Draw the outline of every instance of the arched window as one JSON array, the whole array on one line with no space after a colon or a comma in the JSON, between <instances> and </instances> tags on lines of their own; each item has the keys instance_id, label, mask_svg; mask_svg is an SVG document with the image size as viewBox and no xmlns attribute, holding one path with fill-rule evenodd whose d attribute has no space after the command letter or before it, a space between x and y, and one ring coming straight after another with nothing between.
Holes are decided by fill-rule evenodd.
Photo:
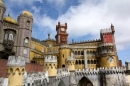
<instances>
[{"instance_id":1,"label":"arched window","mask_svg":"<svg viewBox=\"0 0 130 86\"><path fill-rule=\"evenodd\" d=\"M82 64L84 64L84 60L82 60Z\"/></svg>"},{"instance_id":2,"label":"arched window","mask_svg":"<svg viewBox=\"0 0 130 86\"><path fill-rule=\"evenodd\" d=\"M88 64L90 64L90 60L88 60Z\"/></svg>"},{"instance_id":3,"label":"arched window","mask_svg":"<svg viewBox=\"0 0 130 86\"><path fill-rule=\"evenodd\" d=\"M83 53L85 52L81 51L81 55L85 54Z\"/></svg>"},{"instance_id":4,"label":"arched window","mask_svg":"<svg viewBox=\"0 0 130 86\"><path fill-rule=\"evenodd\" d=\"M11 32L9 35L9 40L13 40L13 34Z\"/></svg>"},{"instance_id":5,"label":"arched window","mask_svg":"<svg viewBox=\"0 0 130 86\"><path fill-rule=\"evenodd\" d=\"M30 25L30 21L26 21L28 22L26 23L28 28Z\"/></svg>"},{"instance_id":6,"label":"arched window","mask_svg":"<svg viewBox=\"0 0 130 86\"><path fill-rule=\"evenodd\" d=\"M29 38L27 36L25 39L25 43L28 44L29 42Z\"/></svg>"},{"instance_id":7,"label":"arched window","mask_svg":"<svg viewBox=\"0 0 130 86\"><path fill-rule=\"evenodd\" d=\"M76 59L76 63L78 66L78 61Z\"/></svg>"},{"instance_id":8,"label":"arched window","mask_svg":"<svg viewBox=\"0 0 130 86\"><path fill-rule=\"evenodd\" d=\"M95 59L94 62L95 65L97 63Z\"/></svg>"},{"instance_id":9,"label":"arched window","mask_svg":"<svg viewBox=\"0 0 130 86\"><path fill-rule=\"evenodd\" d=\"M8 38L8 34L5 34L5 40L9 39Z\"/></svg>"}]
</instances>

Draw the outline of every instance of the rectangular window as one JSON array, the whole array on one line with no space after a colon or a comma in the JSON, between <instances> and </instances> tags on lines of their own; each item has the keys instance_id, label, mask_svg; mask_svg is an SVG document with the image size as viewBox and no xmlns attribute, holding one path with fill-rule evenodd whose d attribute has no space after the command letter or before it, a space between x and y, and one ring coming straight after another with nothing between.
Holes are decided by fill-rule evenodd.
<instances>
[{"instance_id":1,"label":"rectangular window","mask_svg":"<svg viewBox=\"0 0 130 86\"><path fill-rule=\"evenodd\" d=\"M42 48L42 52L44 52L44 48Z\"/></svg>"}]
</instances>

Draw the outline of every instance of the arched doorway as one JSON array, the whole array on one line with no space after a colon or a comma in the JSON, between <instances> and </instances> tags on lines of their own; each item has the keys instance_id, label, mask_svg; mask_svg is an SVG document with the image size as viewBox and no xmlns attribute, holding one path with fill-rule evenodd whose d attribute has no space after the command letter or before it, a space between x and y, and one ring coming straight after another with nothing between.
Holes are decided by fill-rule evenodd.
<instances>
[{"instance_id":1,"label":"arched doorway","mask_svg":"<svg viewBox=\"0 0 130 86\"><path fill-rule=\"evenodd\" d=\"M64 82L61 80L58 86L66 86Z\"/></svg>"},{"instance_id":2,"label":"arched doorway","mask_svg":"<svg viewBox=\"0 0 130 86\"><path fill-rule=\"evenodd\" d=\"M63 63L62 68L65 68L65 65Z\"/></svg>"},{"instance_id":3,"label":"arched doorway","mask_svg":"<svg viewBox=\"0 0 130 86\"><path fill-rule=\"evenodd\" d=\"M86 77L82 77L84 78L81 78L80 82L79 80L78 86L93 86L92 82Z\"/></svg>"}]
</instances>

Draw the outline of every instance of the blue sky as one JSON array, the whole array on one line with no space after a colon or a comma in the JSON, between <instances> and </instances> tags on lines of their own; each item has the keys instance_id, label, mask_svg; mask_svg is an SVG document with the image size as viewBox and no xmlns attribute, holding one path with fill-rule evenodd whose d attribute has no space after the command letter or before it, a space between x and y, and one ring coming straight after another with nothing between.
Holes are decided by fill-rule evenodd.
<instances>
[{"instance_id":1,"label":"blue sky","mask_svg":"<svg viewBox=\"0 0 130 86\"><path fill-rule=\"evenodd\" d=\"M130 30L130 4L130 0L118 0L118 3L117 0L3 0L3 1L6 6L6 11L5 16L7 16L10 12L10 16L16 20L17 20L17 16L24 10L27 10L31 12L33 16L34 20L33 25L33 31L32 36L41 40L45 39L47 38L47 34L50 33L51 34L51 38L55 39L55 33L56 35L55 27L58 21L59 21L64 24L66 21L68 24L68 28L67 32L69 33L69 41L70 43L73 38L76 41L91 40L100 38L100 29L104 29L109 28L112 22L115 27L115 39L117 47L117 51L119 58L123 61L123 65L126 60L130 61L130 36L129 38Z\"/></svg>"}]
</instances>

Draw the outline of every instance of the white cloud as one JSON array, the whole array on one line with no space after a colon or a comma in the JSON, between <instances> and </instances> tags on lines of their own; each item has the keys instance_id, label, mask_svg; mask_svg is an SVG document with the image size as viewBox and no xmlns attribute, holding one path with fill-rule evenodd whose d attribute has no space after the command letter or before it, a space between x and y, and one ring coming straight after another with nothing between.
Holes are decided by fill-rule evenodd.
<instances>
[{"instance_id":1,"label":"white cloud","mask_svg":"<svg viewBox=\"0 0 130 86\"><path fill-rule=\"evenodd\" d=\"M60 8L61 10L64 5L65 7L66 1L67 0L45 0L50 4L51 4L52 7L54 5L55 8L59 10Z\"/></svg>"},{"instance_id":2,"label":"white cloud","mask_svg":"<svg viewBox=\"0 0 130 86\"><path fill-rule=\"evenodd\" d=\"M41 20L41 23L37 23L38 25L42 27L46 27L51 28L52 31L55 31L55 26L58 20L59 21L63 23L67 22L68 24L68 30L69 36L74 38L77 37L81 37L90 34L95 37L98 37L99 39L100 29L109 28L110 28L111 23L113 23L115 27L116 32L115 35L116 42L117 46L117 49L120 50L126 49L126 47L130 46L130 39L129 35L130 29L128 28L130 28L129 24L130 20L130 9L129 11L130 5L130 0L120 0L116 1L110 0L98 0L98 2L94 2L93 4L93 0L88 2L88 0L81 0L79 5L77 6L72 6L67 10L65 14L60 15L57 19L57 20L52 19L48 16L47 15L43 15L35 20L37 21ZM53 0L48 0L52 3L54 3Z\"/></svg>"}]
</instances>

